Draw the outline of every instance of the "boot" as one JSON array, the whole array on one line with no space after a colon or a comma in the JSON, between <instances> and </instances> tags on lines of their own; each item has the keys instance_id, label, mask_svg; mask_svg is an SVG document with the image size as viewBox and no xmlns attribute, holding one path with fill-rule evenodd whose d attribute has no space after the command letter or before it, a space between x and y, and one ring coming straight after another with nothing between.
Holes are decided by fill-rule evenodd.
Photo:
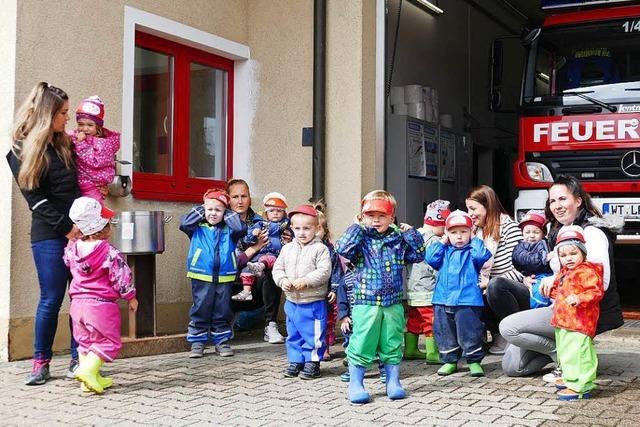
<instances>
[{"instance_id":1,"label":"boot","mask_svg":"<svg viewBox=\"0 0 640 427\"><path fill-rule=\"evenodd\" d=\"M349 400L353 403L362 404L367 403L371 400L369 394L364 387L364 377L366 370L366 368L359 366L354 366L350 365L349 368L350 379L349 382L348 394Z\"/></svg>"},{"instance_id":2,"label":"boot","mask_svg":"<svg viewBox=\"0 0 640 427\"><path fill-rule=\"evenodd\" d=\"M102 377L102 376L99 370L97 376L98 381L103 388L103 389L107 389L113 385L113 381L112 378L106 377ZM81 391L84 392L91 392L91 390L83 383L81 383ZM86 358L83 354L79 353L79 359L81 364L84 359Z\"/></svg>"},{"instance_id":3,"label":"boot","mask_svg":"<svg viewBox=\"0 0 640 427\"><path fill-rule=\"evenodd\" d=\"M447 376L457 372L457 363L445 363L437 372L438 375L443 376Z\"/></svg>"},{"instance_id":4,"label":"boot","mask_svg":"<svg viewBox=\"0 0 640 427\"><path fill-rule=\"evenodd\" d=\"M103 393L104 389L102 385L99 382L97 377L103 362L100 357L95 354L96 353L89 352L80 363L80 365L76 373L76 379L84 384L89 390L99 394Z\"/></svg>"},{"instance_id":5,"label":"boot","mask_svg":"<svg viewBox=\"0 0 640 427\"><path fill-rule=\"evenodd\" d=\"M471 377L480 377L484 376L484 371L480 363L478 362L474 362L476 363L468 363L468 367L470 372Z\"/></svg>"},{"instance_id":6,"label":"boot","mask_svg":"<svg viewBox=\"0 0 640 427\"><path fill-rule=\"evenodd\" d=\"M434 337L426 337L425 343L426 347L426 364L431 365L438 365L442 364L442 362L439 355L439 351L436 343Z\"/></svg>"},{"instance_id":7,"label":"boot","mask_svg":"<svg viewBox=\"0 0 640 427\"><path fill-rule=\"evenodd\" d=\"M406 394L399 381L400 365L395 365L385 364L386 378L387 376L386 388L387 396L392 400L402 399L406 397Z\"/></svg>"},{"instance_id":8,"label":"boot","mask_svg":"<svg viewBox=\"0 0 640 427\"><path fill-rule=\"evenodd\" d=\"M418 349L418 336L411 333L405 333L404 336L405 340L404 357L406 359L424 359L426 356L426 354Z\"/></svg>"}]
</instances>

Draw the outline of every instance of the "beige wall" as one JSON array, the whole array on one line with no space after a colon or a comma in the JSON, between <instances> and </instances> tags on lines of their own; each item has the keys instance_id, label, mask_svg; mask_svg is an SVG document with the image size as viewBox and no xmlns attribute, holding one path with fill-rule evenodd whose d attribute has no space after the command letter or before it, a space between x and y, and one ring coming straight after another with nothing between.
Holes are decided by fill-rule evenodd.
<instances>
[{"instance_id":1,"label":"beige wall","mask_svg":"<svg viewBox=\"0 0 640 427\"><path fill-rule=\"evenodd\" d=\"M267 191L282 191L292 205L305 202L311 193L311 147L301 147L302 127L312 126L312 84L313 0L155 1L99 1L92 4L91 15L100 17L101 26L86 18L88 3L77 0L43 2L35 0L25 0L18 3L15 98L21 100L38 80L46 80L67 90L73 107L83 97L98 93L106 103L106 127L121 128L123 23L124 5L131 6L249 46L251 78L245 91L252 107L247 151L234 153L234 164L250 165L235 170L246 170L257 209ZM373 187L373 101L375 33L375 2L364 0L353 1L331 0L328 5L327 86L327 195L334 234L342 232L356 212L361 195ZM163 210L176 219L165 227L167 249L157 260L158 325L161 332L180 332L186 329L186 309L190 300L190 288L184 272L184 261L189 241L177 229L179 216L189 208L188 204L134 200L130 197L107 202L117 210ZM37 303L38 287L29 244L30 213L14 184L12 188L11 271L11 359L30 356L34 313ZM61 350L67 347L66 327L60 327L55 348ZM0 262L8 263L9 254L0 253ZM9 186L8 181L0 176L0 185ZM66 322L66 305L61 316L61 322Z\"/></svg>"}]
</instances>

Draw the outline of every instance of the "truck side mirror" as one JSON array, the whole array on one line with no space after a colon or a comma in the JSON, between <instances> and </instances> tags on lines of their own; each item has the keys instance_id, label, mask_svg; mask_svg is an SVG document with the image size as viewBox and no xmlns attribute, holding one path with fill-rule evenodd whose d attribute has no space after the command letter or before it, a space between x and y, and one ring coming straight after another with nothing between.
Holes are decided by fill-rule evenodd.
<instances>
[{"instance_id":1,"label":"truck side mirror","mask_svg":"<svg viewBox=\"0 0 640 427\"><path fill-rule=\"evenodd\" d=\"M502 81L504 56L503 51L503 42L500 38L493 41L491 47L489 61L490 70L489 101L490 105L489 106L490 111L499 111L502 103L501 89Z\"/></svg>"}]
</instances>

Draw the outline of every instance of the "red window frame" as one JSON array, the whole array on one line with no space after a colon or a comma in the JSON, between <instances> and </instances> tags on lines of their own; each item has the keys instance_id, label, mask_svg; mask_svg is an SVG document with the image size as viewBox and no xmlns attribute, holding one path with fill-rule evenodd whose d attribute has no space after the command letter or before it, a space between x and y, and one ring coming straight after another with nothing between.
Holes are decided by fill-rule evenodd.
<instances>
[{"instance_id":1,"label":"red window frame","mask_svg":"<svg viewBox=\"0 0 640 427\"><path fill-rule=\"evenodd\" d=\"M233 61L204 51L142 32L135 32L135 46L173 57L173 115L172 138L173 148L172 152L173 174L168 175L138 172L133 172L132 195L138 199L200 202L205 191L210 188L224 188L228 179L233 175L233 145L234 65ZM226 173L226 180L217 180L189 177L190 111L190 64L194 62L219 69L227 72L227 86Z\"/></svg>"}]
</instances>

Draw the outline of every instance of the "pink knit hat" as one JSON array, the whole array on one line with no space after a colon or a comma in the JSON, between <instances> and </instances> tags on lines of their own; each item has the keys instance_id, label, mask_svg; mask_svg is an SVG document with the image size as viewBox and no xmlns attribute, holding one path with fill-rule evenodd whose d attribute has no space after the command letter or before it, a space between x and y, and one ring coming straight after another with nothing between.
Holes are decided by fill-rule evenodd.
<instances>
[{"instance_id":1,"label":"pink knit hat","mask_svg":"<svg viewBox=\"0 0 640 427\"><path fill-rule=\"evenodd\" d=\"M103 126L104 122L104 102L97 96L95 95L90 97L83 100L78 106L76 110L76 120L84 118L94 121L98 126Z\"/></svg>"}]
</instances>

